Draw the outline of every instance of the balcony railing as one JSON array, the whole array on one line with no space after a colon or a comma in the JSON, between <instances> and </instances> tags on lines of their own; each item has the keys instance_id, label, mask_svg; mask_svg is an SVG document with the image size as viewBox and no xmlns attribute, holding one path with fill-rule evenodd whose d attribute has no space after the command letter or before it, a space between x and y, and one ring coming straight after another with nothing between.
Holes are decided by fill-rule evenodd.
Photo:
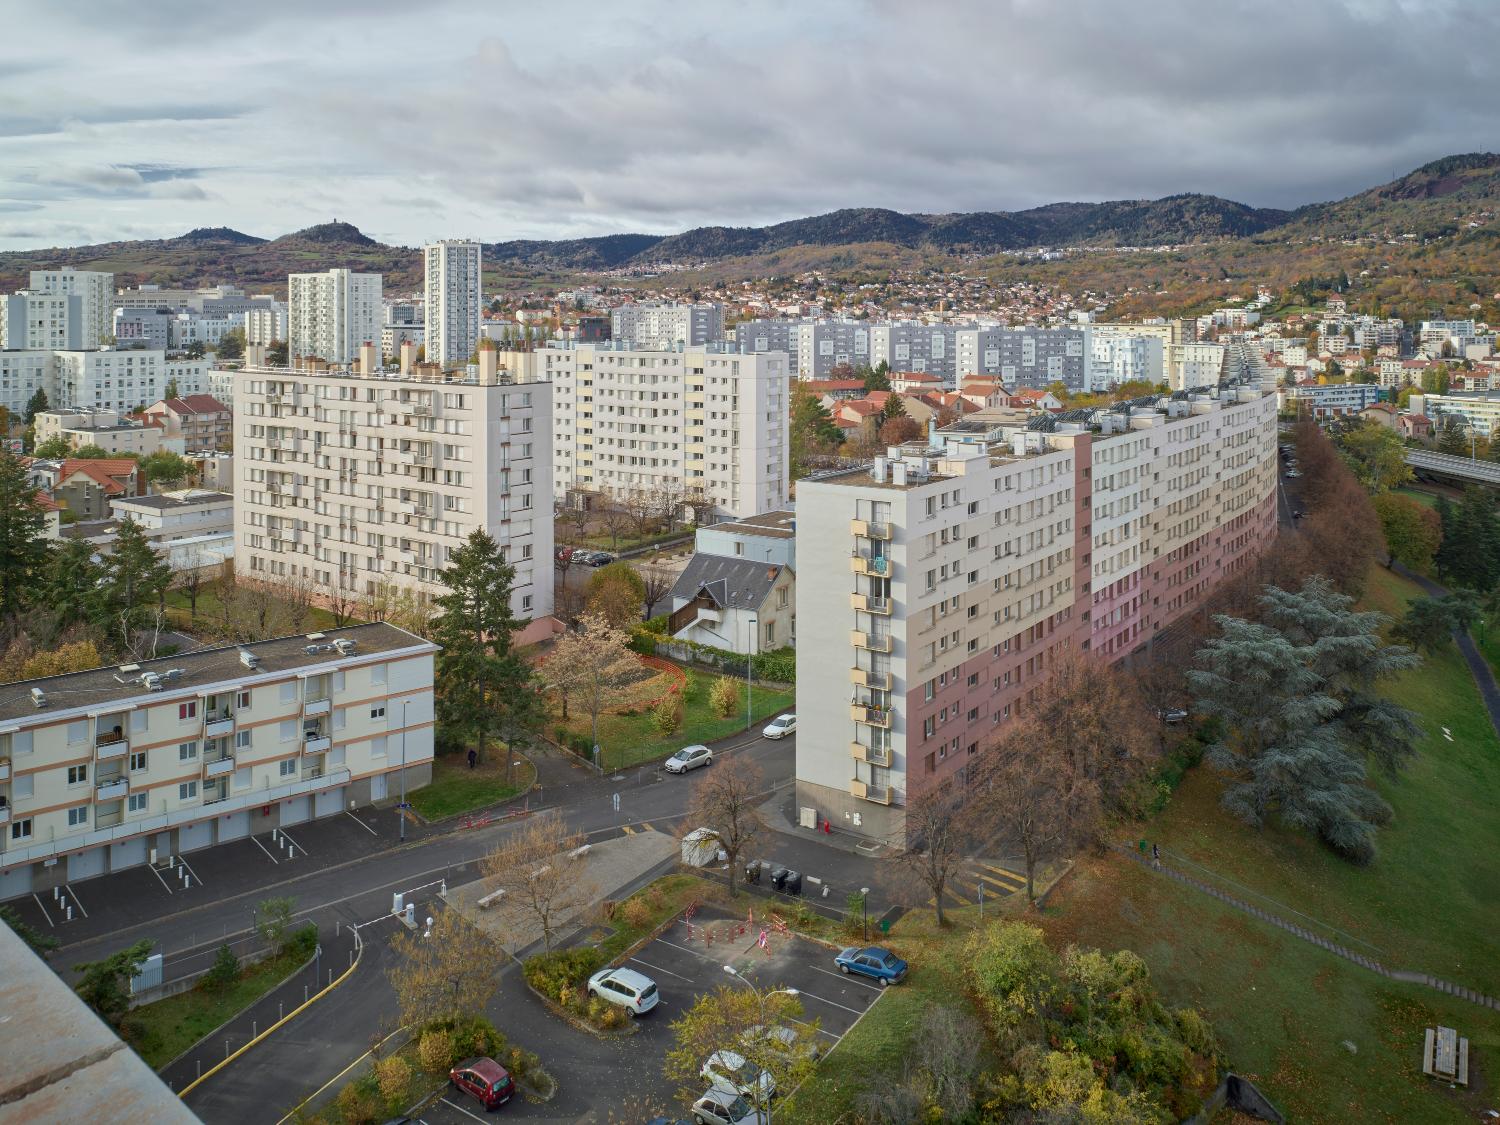
<instances>
[{"instance_id":1,"label":"balcony railing","mask_svg":"<svg viewBox=\"0 0 1500 1125\"><path fill-rule=\"evenodd\" d=\"M304 738L304 752L308 754L317 754L325 752L331 747L331 736L309 732Z\"/></svg>"},{"instance_id":2,"label":"balcony railing","mask_svg":"<svg viewBox=\"0 0 1500 1125\"><path fill-rule=\"evenodd\" d=\"M851 755L855 760L865 762L875 766L888 767L892 766L892 750L888 747L876 747L868 746L858 742L851 742L850 747Z\"/></svg>"},{"instance_id":3,"label":"balcony railing","mask_svg":"<svg viewBox=\"0 0 1500 1125\"><path fill-rule=\"evenodd\" d=\"M109 800L123 797L128 793L129 787L128 777L100 779L97 783L97 800Z\"/></svg>"},{"instance_id":4,"label":"balcony railing","mask_svg":"<svg viewBox=\"0 0 1500 1125\"><path fill-rule=\"evenodd\" d=\"M854 610L889 616L892 611L890 599L861 593L851 594L851 606Z\"/></svg>"},{"instance_id":5,"label":"balcony railing","mask_svg":"<svg viewBox=\"0 0 1500 1125\"><path fill-rule=\"evenodd\" d=\"M888 523L856 519L851 521L851 534L874 540L889 540L891 536L891 528Z\"/></svg>"},{"instance_id":6,"label":"balcony railing","mask_svg":"<svg viewBox=\"0 0 1500 1125\"><path fill-rule=\"evenodd\" d=\"M885 805L890 805L892 800L892 794L889 786L879 786L870 784L858 779L852 779L850 785L851 794L856 797L874 803Z\"/></svg>"},{"instance_id":7,"label":"balcony railing","mask_svg":"<svg viewBox=\"0 0 1500 1125\"><path fill-rule=\"evenodd\" d=\"M887 577L890 572L890 560L883 556L868 556L854 553L851 557L851 570L857 574L880 577Z\"/></svg>"},{"instance_id":8,"label":"balcony railing","mask_svg":"<svg viewBox=\"0 0 1500 1125\"><path fill-rule=\"evenodd\" d=\"M313 716L328 714L331 709L331 699L325 696L304 700L304 715Z\"/></svg>"},{"instance_id":9,"label":"balcony railing","mask_svg":"<svg viewBox=\"0 0 1500 1125\"><path fill-rule=\"evenodd\" d=\"M891 689L892 677L889 671L878 671L857 667L851 668L850 679L853 684L887 692Z\"/></svg>"},{"instance_id":10,"label":"balcony railing","mask_svg":"<svg viewBox=\"0 0 1500 1125\"><path fill-rule=\"evenodd\" d=\"M7 758L0 758L0 782L9 781L11 774L11 761Z\"/></svg>"},{"instance_id":11,"label":"balcony railing","mask_svg":"<svg viewBox=\"0 0 1500 1125\"><path fill-rule=\"evenodd\" d=\"M231 754L220 758L209 760L205 759L204 768L205 776L212 778L228 775L235 770L235 760Z\"/></svg>"},{"instance_id":12,"label":"balcony railing","mask_svg":"<svg viewBox=\"0 0 1500 1125\"><path fill-rule=\"evenodd\" d=\"M11 811L9 805L0 805L0 824L4 824L9 823L11 816Z\"/></svg>"},{"instance_id":13,"label":"balcony railing","mask_svg":"<svg viewBox=\"0 0 1500 1125\"><path fill-rule=\"evenodd\" d=\"M889 729L891 722L891 711L856 703L851 705L851 718L855 721L860 722L883 729Z\"/></svg>"},{"instance_id":14,"label":"balcony railing","mask_svg":"<svg viewBox=\"0 0 1500 1125\"><path fill-rule=\"evenodd\" d=\"M889 633L877 634L854 629L851 633L851 643L854 647L877 653L891 653L893 644L892 637Z\"/></svg>"},{"instance_id":15,"label":"balcony railing","mask_svg":"<svg viewBox=\"0 0 1500 1125\"><path fill-rule=\"evenodd\" d=\"M227 712L209 711L205 713L204 735L209 738L220 737L232 733L234 729L234 722L232 714Z\"/></svg>"},{"instance_id":16,"label":"balcony railing","mask_svg":"<svg viewBox=\"0 0 1500 1125\"><path fill-rule=\"evenodd\" d=\"M96 761L109 761L123 757L129 752L130 746L128 739L124 737L115 738L111 737L108 741L100 742L96 748Z\"/></svg>"}]
</instances>

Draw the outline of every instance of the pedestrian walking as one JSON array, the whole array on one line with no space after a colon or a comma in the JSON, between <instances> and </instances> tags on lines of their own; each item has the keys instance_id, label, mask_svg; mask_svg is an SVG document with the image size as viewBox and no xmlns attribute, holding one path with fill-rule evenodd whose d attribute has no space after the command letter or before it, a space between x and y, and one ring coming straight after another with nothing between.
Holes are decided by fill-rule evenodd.
<instances>
[{"instance_id":1,"label":"pedestrian walking","mask_svg":"<svg viewBox=\"0 0 1500 1125\"><path fill-rule=\"evenodd\" d=\"M469 748L467 755L468 765L471 770L476 768L477 760L477 750L473 748Z\"/></svg>"},{"instance_id":2,"label":"pedestrian walking","mask_svg":"<svg viewBox=\"0 0 1500 1125\"><path fill-rule=\"evenodd\" d=\"M1161 866L1159 847L1153 842L1151 850L1153 867L1159 870Z\"/></svg>"}]
</instances>

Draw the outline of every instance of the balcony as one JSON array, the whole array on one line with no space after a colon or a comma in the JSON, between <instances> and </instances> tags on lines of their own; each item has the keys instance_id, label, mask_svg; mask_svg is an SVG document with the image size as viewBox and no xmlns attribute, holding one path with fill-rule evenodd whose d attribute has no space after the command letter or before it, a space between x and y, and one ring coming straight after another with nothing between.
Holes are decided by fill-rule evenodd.
<instances>
[{"instance_id":1,"label":"balcony","mask_svg":"<svg viewBox=\"0 0 1500 1125\"><path fill-rule=\"evenodd\" d=\"M876 671L855 666L850 671L850 680L852 684L878 690L887 691L891 689L892 677L889 671Z\"/></svg>"},{"instance_id":2,"label":"balcony","mask_svg":"<svg viewBox=\"0 0 1500 1125\"><path fill-rule=\"evenodd\" d=\"M230 794L227 784L222 784L218 786L204 786L202 804L207 805L221 803L228 800Z\"/></svg>"},{"instance_id":3,"label":"balcony","mask_svg":"<svg viewBox=\"0 0 1500 1125\"><path fill-rule=\"evenodd\" d=\"M851 718L855 721L883 729L889 729L891 725L891 711L856 703L851 705Z\"/></svg>"},{"instance_id":4,"label":"balcony","mask_svg":"<svg viewBox=\"0 0 1500 1125\"><path fill-rule=\"evenodd\" d=\"M221 737L232 733L234 729L234 722L232 714L225 712L218 712L210 710L205 713L204 735L208 738Z\"/></svg>"},{"instance_id":5,"label":"balcony","mask_svg":"<svg viewBox=\"0 0 1500 1125\"><path fill-rule=\"evenodd\" d=\"M121 758L128 754L130 747L128 739L124 737L116 737L112 735L101 735L100 739L107 739L98 743L96 747L96 761L109 761Z\"/></svg>"},{"instance_id":6,"label":"balcony","mask_svg":"<svg viewBox=\"0 0 1500 1125\"><path fill-rule=\"evenodd\" d=\"M889 559L883 556L874 556L855 554L851 557L851 570L856 574L878 577L887 577L890 573L890 564Z\"/></svg>"},{"instance_id":7,"label":"balcony","mask_svg":"<svg viewBox=\"0 0 1500 1125\"><path fill-rule=\"evenodd\" d=\"M325 697L305 700L303 710L305 716L318 716L328 714L331 709L331 698Z\"/></svg>"},{"instance_id":8,"label":"balcony","mask_svg":"<svg viewBox=\"0 0 1500 1125\"><path fill-rule=\"evenodd\" d=\"M232 755L226 755L220 758L211 760L205 759L204 768L204 775L209 778L220 777L233 773L235 767L235 761Z\"/></svg>"},{"instance_id":9,"label":"balcony","mask_svg":"<svg viewBox=\"0 0 1500 1125\"><path fill-rule=\"evenodd\" d=\"M851 606L854 610L887 616L891 615L892 609L890 599L861 593L851 594Z\"/></svg>"},{"instance_id":10,"label":"balcony","mask_svg":"<svg viewBox=\"0 0 1500 1125\"><path fill-rule=\"evenodd\" d=\"M128 778L124 777L100 779L97 784L96 800L107 800L123 798L128 792L129 788Z\"/></svg>"},{"instance_id":11,"label":"balcony","mask_svg":"<svg viewBox=\"0 0 1500 1125\"><path fill-rule=\"evenodd\" d=\"M851 754L854 759L874 766L887 767L892 766L892 750L888 747L877 747L867 746L858 742L851 742L850 747Z\"/></svg>"},{"instance_id":12,"label":"balcony","mask_svg":"<svg viewBox=\"0 0 1500 1125\"><path fill-rule=\"evenodd\" d=\"M416 466L429 467L435 467L436 461L436 455L431 452L418 452L413 455L413 461Z\"/></svg>"},{"instance_id":13,"label":"balcony","mask_svg":"<svg viewBox=\"0 0 1500 1125\"><path fill-rule=\"evenodd\" d=\"M96 811L94 818L94 828L98 830L114 827L122 823L124 818L119 804L115 804L108 811L100 810Z\"/></svg>"},{"instance_id":14,"label":"balcony","mask_svg":"<svg viewBox=\"0 0 1500 1125\"><path fill-rule=\"evenodd\" d=\"M301 772L301 779L305 781L320 778L325 774L321 764L320 764L306 767Z\"/></svg>"},{"instance_id":15,"label":"balcony","mask_svg":"<svg viewBox=\"0 0 1500 1125\"><path fill-rule=\"evenodd\" d=\"M850 785L850 791L853 796L874 803L884 805L890 805L892 801L891 789L887 786L881 786L873 785L857 779L852 779Z\"/></svg>"},{"instance_id":16,"label":"balcony","mask_svg":"<svg viewBox=\"0 0 1500 1125\"><path fill-rule=\"evenodd\" d=\"M889 633L876 634L858 630L853 630L850 635L851 643L854 647L877 653L891 653L893 645L892 637Z\"/></svg>"},{"instance_id":17,"label":"balcony","mask_svg":"<svg viewBox=\"0 0 1500 1125\"><path fill-rule=\"evenodd\" d=\"M331 746L331 736L311 732L307 732L304 737L304 754L320 754L327 751Z\"/></svg>"},{"instance_id":18,"label":"balcony","mask_svg":"<svg viewBox=\"0 0 1500 1125\"><path fill-rule=\"evenodd\" d=\"M889 523L855 519L851 523L851 531L853 535L875 540L891 540L891 528Z\"/></svg>"},{"instance_id":19,"label":"balcony","mask_svg":"<svg viewBox=\"0 0 1500 1125\"><path fill-rule=\"evenodd\" d=\"M11 776L11 762L9 758L0 759L0 782L8 781Z\"/></svg>"}]
</instances>

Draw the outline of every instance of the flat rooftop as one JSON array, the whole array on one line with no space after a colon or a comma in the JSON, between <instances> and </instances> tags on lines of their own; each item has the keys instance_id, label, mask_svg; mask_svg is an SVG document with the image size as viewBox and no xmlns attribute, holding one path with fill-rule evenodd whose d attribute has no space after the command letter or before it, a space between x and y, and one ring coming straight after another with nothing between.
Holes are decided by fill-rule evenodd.
<instances>
[{"instance_id":1,"label":"flat rooftop","mask_svg":"<svg viewBox=\"0 0 1500 1125\"><path fill-rule=\"evenodd\" d=\"M199 492L188 498L173 497L159 494L121 498L112 502L139 508L146 508L162 511L207 504L232 503L234 498L231 494L219 492Z\"/></svg>"},{"instance_id":2,"label":"flat rooftop","mask_svg":"<svg viewBox=\"0 0 1500 1125\"><path fill-rule=\"evenodd\" d=\"M134 670L124 673L118 665L0 685L0 724L46 717L53 713L118 704L150 694L138 679L142 673L181 670L176 678L165 683L164 690L175 693L183 689L313 667L339 659L351 659L410 648L436 651L437 645L382 621L256 642L212 646L156 659L137 661ZM348 639L357 645L349 657L341 657L331 646L336 639ZM257 669L248 668L240 661L240 651L249 651L260 659ZM41 688L47 699L47 707L36 708L31 695L32 688ZM328 650L309 654L306 650L309 645L330 646Z\"/></svg>"},{"instance_id":3,"label":"flat rooftop","mask_svg":"<svg viewBox=\"0 0 1500 1125\"><path fill-rule=\"evenodd\" d=\"M795 510L779 510L737 520L710 525L705 530L722 531L734 533L758 535L776 538L793 538L795 534Z\"/></svg>"}]
</instances>

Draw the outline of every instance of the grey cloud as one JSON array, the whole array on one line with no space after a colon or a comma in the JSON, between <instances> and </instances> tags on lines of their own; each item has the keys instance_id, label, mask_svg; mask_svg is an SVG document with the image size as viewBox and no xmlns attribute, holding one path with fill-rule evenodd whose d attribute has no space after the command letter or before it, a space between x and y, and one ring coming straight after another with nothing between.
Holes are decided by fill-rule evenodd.
<instances>
[{"instance_id":1,"label":"grey cloud","mask_svg":"<svg viewBox=\"0 0 1500 1125\"><path fill-rule=\"evenodd\" d=\"M60 109L55 113L29 112L0 112L0 138L40 137L64 133L76 126L104 126L161 123L180 121L212 122L234 120L246 112L245 108L219 105L121 105L82 109Z\"/></svg>"}]
</instances>

